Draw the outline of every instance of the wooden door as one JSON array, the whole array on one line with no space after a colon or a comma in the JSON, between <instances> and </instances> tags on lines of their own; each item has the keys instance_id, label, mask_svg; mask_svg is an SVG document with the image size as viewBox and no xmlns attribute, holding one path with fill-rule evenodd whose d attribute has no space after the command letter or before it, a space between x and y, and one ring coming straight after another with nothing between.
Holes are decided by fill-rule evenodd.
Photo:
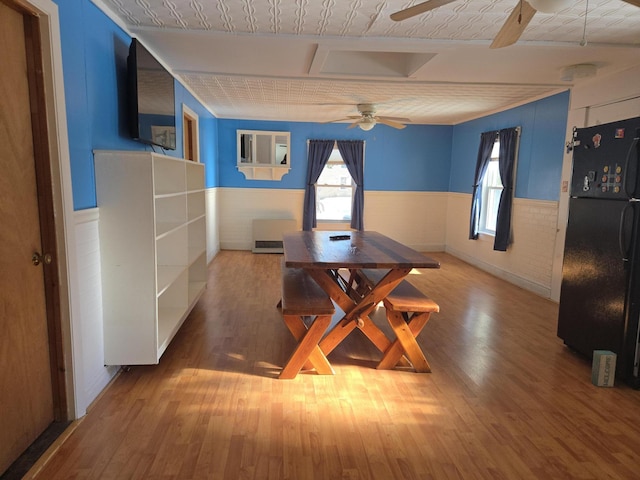
<instances>
[{"instance_id":1,"label":"wooden door","mask_svg":"<svg viewBox=\"0 0 640 480\"><path fill-rule=\"evenodd\" d=\"M0 43L3 47L0 75L0 208L0 459L0 474L54 421L54 395L52 381L46 297L43 264L36 266L31 262L34 252L42 253L39 204L31 113L31 105L27 58L28 47L25 41L25 21L22 13L0 1Z\"/></svg>"},{"instance_id":2,"label":"wooden door","mask_svg":"<svg viewBox=\"0 0 640 480\"><path fill-rule=\"evenodd\" d=\"M185 105L182 106L183 112L183 159L190 160L196 162L200 162L199 155L199 147L198 149L199 137L198 133L199 127L199 116Z\"/></svg>"},{"instance_id":3,"label":"wooden door","mask_svg":"<svg viewBox=\"0 0 640 480\"><path fill-rule=\"evenodd\" d=\"M193 135L193 121L191 117L185 113L183 116L183 138L184 154L184 158L188 160L194 160Z\"/></svg>"}]
</instances>

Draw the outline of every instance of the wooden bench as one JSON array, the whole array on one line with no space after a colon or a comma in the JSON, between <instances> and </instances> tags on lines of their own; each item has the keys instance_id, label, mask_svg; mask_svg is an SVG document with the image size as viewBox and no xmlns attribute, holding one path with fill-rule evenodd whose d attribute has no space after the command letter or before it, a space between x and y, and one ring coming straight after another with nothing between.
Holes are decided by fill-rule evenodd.
<instances>
[{"instance_id":1,"label":"wooden bench","mask_svg":"<svg viewBox=\"0 0 640 480\"><path fill-rule=\"evenodd\" d=\"M423 373L430 372L431 368L416 340L417 337L429 320L431 313L439 313L439 305L407 281L403 280L383 301L386 311L387 319L397 338L384 353L382 359L376 368L381 369L393 369L405 354L416 371ZM383 277L386 272L373 269L367 269L359 272L360 277L356 278L356 282L362 283L375 284Z\"/></svg>"},{"instance_id":2,"label":"wooden bench","mask_svg":"<svg viewBox=\"0 0 640 480\"><path fill-rule=\"evenodd\" d=\"M280 304L284 322L298 343L279 376L280 379L290 379L295 378L299 371L307 364L319 374L331 374L335 373L318 344L331 322L335 309L329 295L302 269L285 267L283 258L282 267L282 294ZM305 322L304 317L315 317L308 328Z\"/></svg>"}]
</instances>

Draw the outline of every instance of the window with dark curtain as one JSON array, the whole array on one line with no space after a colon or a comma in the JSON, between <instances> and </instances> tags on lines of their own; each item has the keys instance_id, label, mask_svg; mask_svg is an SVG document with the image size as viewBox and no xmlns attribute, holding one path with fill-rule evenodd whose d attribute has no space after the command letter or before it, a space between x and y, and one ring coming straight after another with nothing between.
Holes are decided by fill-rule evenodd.
<instances>
[{"instance_id":1,"label":"window with dark curtain","mask_svg":"<svg viewBox=\"0 0 640 480\"><path fill-rule=\"evenodd\" d=\"M306 181L303 211L303 231L309 231L317 226L316 215L316 198L315 185L320 175L332 152L335 140L310 140L308 148L308 168Z\"/></svg>"},{"instance_id":2,"label":"window with dark curtain","mask_svg":"<svg viewBox=\"0 0 640 480\"><path fill-rule=\"evenodd\" d=\"M351 228L363 231L364 186L363 183L364 174L363 162L364 164L364 141L360 140L346 141L348 140L338 140L337 145L349 172L356 186L353 199L351 221Z\"/></svg>"},{"instance_id":3,"label":"window with dark curtain","mask_svg":"<svg viewBox=\"0 0 640 480\"><path fill-rule=\"evenodd\" d=\"M480 219L480 213L482 206L482 181L486 172L498 131L492 131L490 132L485 132L481 134L480 143L474 177L471 206L469 239L475 240L479 237Z\"/></svg>"},{"instance_id":4,"label":"window with dark curtain","mask_svg":"<svg viewBox=\"0 0 640 480\"><path fill-rule=\"evenodd\" d=\"M496 221L496 230L493 249L499 251L506 251L512 239L511 230L511 217L514 188L514 169L517 156L518 141L520 131L519 127L516 127L482 133L480 143L474 178L471 209L469 239L477 239L479 235L479 224L482 207L482 184L490 159L492 149L497 137L500 143L498 163L499 167L500 177L503 187L500 197Z\"/></svg>"},{"instance_id":5,"label":"window with dark curtain","mask_svg":"<svg viewBox=\"0 0 640 480\"><path fill-rule=\"evenodd\" d=\"M500 147L499 160L499 166L500 176L503 186L498 209L496 227L496 233L494 243L494 250L501 251L506 251L512 239L511 230L511 224L512 208L514 192L514 169L517 156L517 151L520 129L516 128L500 129L499 136Z\"/></svg>"}]
</instances>

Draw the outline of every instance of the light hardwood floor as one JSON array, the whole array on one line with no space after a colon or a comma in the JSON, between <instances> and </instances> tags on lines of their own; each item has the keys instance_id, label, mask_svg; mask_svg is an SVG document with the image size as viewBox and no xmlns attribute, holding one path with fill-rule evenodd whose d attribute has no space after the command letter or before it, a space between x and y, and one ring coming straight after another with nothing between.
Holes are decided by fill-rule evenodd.
<instances>
[{"instance_id":1,"label":"light hardwood floor","mask_svg":"<svg viewBox=\"0 0 640 480\"><path fill-rule=\"evenodd\" d=\"M275 378L295 344L276 307L279 297L279 256L223 251L212 261L207 291L157 366L134 367L117 378L37 476L43 479L93 478L108 479L381 479L640 479L640 393L620 383L613 388L597 388L590 383L590 363L569 351L556 336L557 305L491 276L445 254L429 254L442 262L441 270L423 270L409 279L439 303L442 313L434 314L419 338L433 370L432 374L374 370L380 354L358 331L328 357L337 373L327 377L305 372L292 381ZM382 310L374 317L390 336Z\"/></svg>"}]
</instances>

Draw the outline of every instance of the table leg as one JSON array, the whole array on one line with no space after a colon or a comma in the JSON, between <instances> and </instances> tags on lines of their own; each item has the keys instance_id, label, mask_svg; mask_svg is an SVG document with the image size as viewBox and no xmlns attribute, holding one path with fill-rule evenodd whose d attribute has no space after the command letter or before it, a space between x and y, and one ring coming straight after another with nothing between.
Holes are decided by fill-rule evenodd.
<instances>
[{"instance_id":1,"label":"table leg","mask_svg":"<svg viewBox=\"0 0 640 480\"><path fill-rule=\"evenodd\" d=\"M383 300L411 270L410 268L390 270L371 290L367 292L359 299L355 299L344 291L335 279L330 270L308 269L308 272L314 279L329 295L346 314L340 321L320 342L320 347L326 356L335 349L356 327L360 328L367 337L381 352L385 352L391 344L390 340L383 333L371 320L368 316L378 303Z\"/></svg>"}]
</instances>

